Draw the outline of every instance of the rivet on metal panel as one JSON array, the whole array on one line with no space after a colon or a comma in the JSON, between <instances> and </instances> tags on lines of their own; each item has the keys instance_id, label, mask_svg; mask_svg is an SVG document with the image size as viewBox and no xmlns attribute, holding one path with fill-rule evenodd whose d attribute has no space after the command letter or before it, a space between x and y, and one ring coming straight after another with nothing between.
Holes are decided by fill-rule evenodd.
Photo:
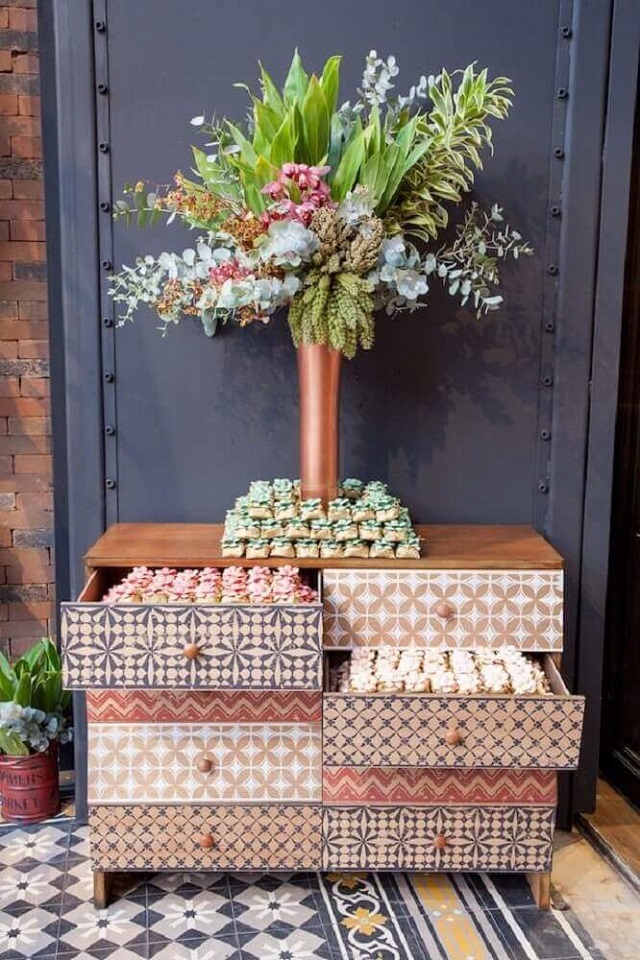
<instances>
[{"instance_id":1,"label":"rivet on metal panel","mask_svg":"<svg viewBox=\"0 0 640 960\"><path fill-rule=\"evenodd\" d=\"M560 206L556 205L552 205L550 208L550 215L554 217L559 217L561 213L561 209Z\"/></svg>"},{"instance_id":2,"label":"rivet on metal panel","mask_svg":"<svg viewBox=\"0 0 640 960\"><path fill-rule=\"evenodd\" d=\"M105 31L106 29L106 24L104 20L100 19L99 19L95 21L95 27L96 31L101 33Z\"/></svg>"},{"instance_id":3,"label":"rivet on metal panel","mask_svg":"<svg viewBox=\"0 0 640 960\"><path fill-rule=\"evenodd\" d=\"M104 270L111 270L112 268L112 263L110 260L106 259L102 261L102 266Z\"/></svg>"},{"instance_id":4,"label":"rivet on metal panel","mask_svg":"<svg viewBox=\"0 0 640 960\"><path fill-rule=\"evenodd\" d=\"M545 374L542 378L542 384L545 386L549 386L553 385L553 378L551 374Z\"/></svg>"},{"instance_id":5,"label":"rivet on metal panel","mask_svg":"<svg viewBox=\"0 0 640 960\"><path fill-rule=\"evenodd\" d=\"M114 320L110 317L106 317L104 318L103 319L103 325L108 328L112 328L114 324Z\"/></svg>"},{"instance_id":6,"label":"rivet on metal panel","mask_svg":"<svg viewBox=\"0 0 640 960\"><path fill-rule=\"evenodd\" d=\"M100 210L104 212L109 212L110 208L110 203L107 201L101 201L100 204Z\"/></svg>"},{"instance_id":7,"label":"rivet on metal panel","mask_svg":"<svg viewBox=\"0 0 640 960\"><path fill-rule=\"evenodd\" d=\"M108 426L105 426L105 434L108 436L114 436L115 434L115 430L114 426L110 425L106 425Z\"/></svg>"},{"instance_id":8,"label":"rivet on metal panel","mask_svg":"<svg viewBox=\"0 0 640 960\"><path fill-rule=\"evenodd\" d=\"M568 26L563 26L560 30L561 36L566 39L567 39L571 38L572 34L572 29Z\"/></svg>"},{"instance_id":9,"label":"rivet on metal panel","mask_svg":"<svg viewBox=\"0 0 640 960\"><path fill-rule=\"evenodd\" d=\"M539 492L543 493L547 493L549 488L547 482L543 480L541 480L538 484L538 488Z\"/></svg>"},{"instance_id":10,"label":"rivet on metal panel","mask_svg":"<svg viewBox=\"0 0 640 960\"><path fill-rule=\"evenodd\" d=\"M540 436L542 440L546 441L550 440L551 434L550 430L546 429L542 429L540 433Z\"/></svg>"},{"instance_id":11,"label":"rivet on metal panel","mask_svg":"<svg viewBox=\"0 0 640 960\"><path fill-rule=\"evenodd\" d=\"M555 264L550 264L548 267L548 273L553 276L554 276L558 274L558 266Z\"/></svg>"},{"instance_id":12,"label":"rivet on metal panel","mask_svg":"<svg viewBox=\"0 0 640 960\"><path fill-rule=\"evenodd\" d=\"M104 377L105 382L110 383L114 382L114 376L113 372L105 372Z\"/></svg>"},{"instance_id":13,"label":"rivet on metal panel","mask_svg":"<svg viewBox=\"0 0 640 960\"><path fill-rule=\"evenodd\" d=\"M568 92L566 88L562 87L560 87L557 91L557 98L560 99L566 99L568 95Z\"/></svg>"},{"instance_id":14,"label":"rivet on metal panel","mask_svg":"<svg viewBox=\"0 0 640 960\"><path fill-rule=\"evenodd\" d=\"M106 142L100 142L99 144L99 148L100 152L105 153L109 152L109 144Z\"/></svg>"},{"instance_id":15,"label":"rivet on metal panel","mask_svg":"<svg viewBox=\"0 0 640 960\"><path fill-rule=\"evenodd\" d=\"M106 83L98 83L97 86L97 92L103 95L107 94L108 90L108 87Z\"/></svg>"},{"instance_id":16,"label":"rivet on metal panel","mask_svg":"<svg viewBox=\"0 0 640 960\"><path fill-rule=\"evenodd\" d=\"M112 479L107 479L106 482L106 488L112 490L116 488L116 481Z\"/></svg>"},{"instance_id":17,"label":"rivet on metal panel","mask_svg":"<svg viewBox=\"0 0 640 960\"><path fill-rule=\"evenodd\" d=\"M555 324L554 321L547 321L545 324L545 331L549 333L554 332L555 328Z\"/></svg>"},{"instance_id":18,"label":"rivet on metal panel","mask_svg":"<svg viewBox=\"0 0 640 960\"><path fill-rule=\"evenodd\" d=\"M553 153L554 151L554 156L558 159L563 159L565 155L564 150L559 147L555 147Z\"/></svg>"}]
</instances>

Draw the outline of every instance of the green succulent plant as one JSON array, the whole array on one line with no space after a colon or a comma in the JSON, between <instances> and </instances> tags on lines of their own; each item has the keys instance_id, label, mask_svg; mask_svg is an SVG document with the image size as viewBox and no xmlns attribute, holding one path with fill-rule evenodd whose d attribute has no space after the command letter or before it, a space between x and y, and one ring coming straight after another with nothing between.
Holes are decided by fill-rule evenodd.
<instances>
[{"instance_id":1,"label":"green succulent plant","mask_svg":"<svg viewBox=\"0 0 640 960\"><path fill-rule=\"evenodd\" d=\"M70 708L71 694L63 689L61 661L54 643L48 638L40 641L21 657L12 663L0 651L0 751L8 755L16 756L27 755L37 749L45 747L51 739L59 739L66 727L66 719Z\"/></svg>"}]
</instances>

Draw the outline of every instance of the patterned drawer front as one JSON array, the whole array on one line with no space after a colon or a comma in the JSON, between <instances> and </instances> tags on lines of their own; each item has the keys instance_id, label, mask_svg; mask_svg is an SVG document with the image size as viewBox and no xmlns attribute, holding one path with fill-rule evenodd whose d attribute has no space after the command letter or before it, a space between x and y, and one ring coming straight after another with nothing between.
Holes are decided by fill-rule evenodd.
<instances>
[{"instance_id":1,"label":"patterned drawer front","mask_svg":"<svg viewBox=\"0 0 640 960\"><path fill-rule=\"evenodd\" d=\"M148 688L321 689L321 656L322 608L318 605L252 607L248 606L141 604L118 605L95 603L69 603L61 607L61 634L65 684L72 689L113 687L124 688Z\"/></svg>"},{"instance_id":2,"label":"patterned drawer front","mask_svg":"<svg viewBox=\"0 0 640 960\"><path fill-rule=\"evenodd\" d=\"M91 857L94 867L115 870L203 869L318 870L321 864L321 809L315 806L243 806L213 807L184 805L169 807L122 806L89 808L89 826ZM214 844L208 850L202 846L203 838Z\"/></svg>"},{"instance_id":3,"label":"patterned drawer front","mask_svg":"<svg viewBox=\"0 0 640 960\"><path fill-rule=\"evenodd\" d=\"M86 695L87 717L90 722L133 723L172 723L178 718L185 723L320 723L322 718L322 692L316 691L190 690L164 690L160 691L138 690L119 691L104 689L88 691Z\"/></svg>"},{"instance_id":4,"label":"patterned drawer front","mask_svg":"<svg viewBox=\"0 0 640 960\"><path fill-rule=\"evenodd\" d=\"M88 737L88 800L90 804L182 803L191 802L234 803L321 802L321 728L319 724L132 724L90 723ZM210 767L203 772L199 764Z\"/></svg>"},{"instance_id":5,"label":"patterned drawer front","mask_svg":"<svg viewBox=\"0 0 640 960\"><path fill-rule=\"evenodd\" d=\"M517 645L521 650L558 651L562 649L563 623L563 574L561 570L489 571L467 570L325 570L323 577L324 616L324 647L351 647L356 645L437 646L452 648L490 647L504 644Z\"/></svg>"},{"instance_id":6,"label":"patterned drawer front","mask_svg":"<svg viewBox=\"0 0 640 960\"><path fill-rule=\"evenodd\" d=\"M328 765L374 766L499 767L570 769L578 765L584 703L584 698L571 696L523 697L506 696L442 697L432 695L380 696L325 694L323 713L323 762ZM451 728L457 729L461 739L457 746L450 745L446 738Z\"/></svg>"},{"instance_id":7,"label":"patterned drawer front","mask_svg":"<svg viewBox=\"0 0 640 960\"><path fill-rule=\"evenodd\" d=\"M370 768L354 767L325 767L323 771L323 803L333 805L404 805L417 806L444 804L555 806L557 798L556 772L536 769L526 770L482 769L475 770L425 769L405 767Z\"/></svg>"},{"instance_id":8,"label":"patterned drawer front","mask_svg":"<svg viewBox=\"0 0 640 960\"><path fill-rule=\"evenodd\" d=\"M553 807L532 807L435 806L431 807L377 807L325 808L323 816L323 870L374 870L397 869L447 871L548 871L551 865L554 812Z\"/></svg>"}]
</instances>

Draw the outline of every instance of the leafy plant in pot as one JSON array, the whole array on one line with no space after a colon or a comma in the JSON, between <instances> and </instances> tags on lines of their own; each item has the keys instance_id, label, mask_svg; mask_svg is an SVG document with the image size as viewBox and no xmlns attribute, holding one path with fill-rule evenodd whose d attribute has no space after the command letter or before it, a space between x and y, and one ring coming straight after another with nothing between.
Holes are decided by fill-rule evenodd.
<instances>
[{"instance_id":1,"label":"leafy plant in pot","mask_svg":"<svg viewBox=\"0 0 640 960\"><path fill-rule=\"evenodd\" d=\"M54 643L48 638L40 641L21 657L12 663L0 652L0 793L3 820L28 824L55 815L60 809L58 765L58 745L71 739L72 729L69 725L70 693L63 690L60 658Z\"/></svg>"},{"instance_id":2,"label":"leafy plant in pot","mask_svg":"<svg viewBox=\"0 0 640 960\"><path fill-rule=\"evenodd\" d=\"M424 305L430 285L439 284L479 317L500 307L500 267L505 261L532 253L532 248L504 221L497 203L485 212L469 198L476 169L482 169L483 153L492 152L492 121L507 118L513 95L508 78L489 79L487 70L470 65L463 70L422 77L402 96L395 93L396 59L369 53L356 99L339 104L341 56L330 57L318 74L306 72L297 50L281 89L261 64L259 95L245 87L252 103L245 123L194 117L191 122L207 137L206 150L193 148L193 180L178 172L171 187L151 187L143 181L125 186L124 197L115 203L115 216L146 226L165 216L198 231L195 244L183 251L144 256L114 275L111 294L123 308L121 322L131 319L140 305L148 305L160 318L164 332L186 315L198 316L208 337L230 318L244 326L257 321L268 322L279 307L286 306L293 341L298 351L301 401L300 437L302 497L335 498L338 473L338 401L341 359L374 345L376 310L392 314ZM451 211L461 206L454 230L447 233Z\"/></svg>"}]
</instances>

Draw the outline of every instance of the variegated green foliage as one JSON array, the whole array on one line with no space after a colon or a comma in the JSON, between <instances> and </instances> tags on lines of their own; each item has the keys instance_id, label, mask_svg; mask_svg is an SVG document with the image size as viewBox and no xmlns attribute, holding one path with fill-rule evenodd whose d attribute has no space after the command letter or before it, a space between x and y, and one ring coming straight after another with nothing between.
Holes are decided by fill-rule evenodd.
<instances>
[{"instance_id":1,"label":"variegated green foliage","mask_svg":"<svg viewBox=\"0 0 640 960\"><path fill-rule=\"evenodd\" d=\"M458 87L454 88L453 77L444 70L430 86L428 93L433 106L430 112L418 116L416 137L421 149L406 173L397 200L385 220L389 233L402 232L424 239L435 238L448 222L447 203L459 204L463 195L471 189L474 181L474 171L482 168L482 151L486 148L492 149L492 134L489 118L504 119L508 116L513 94L507 78L499 77L490 82L486 68L477 74L471 64L463 72Z\"/></svg>"},{"instance_id":2,"label":"variegated green foliage","mask_svg":"<svg viewBox=\"0 0 640 960\"><path fill-rule=\"evenodd\" d=\"M19 722L23 723L24 711L28 711L30 720L36 719L36 724L50 723L53 717L59 724L70 708L70 692L63 690L60 657L53 642L49 639L42 639L20 658L12 663L0 651L0 704L14 704L16 708L22 708ZM0 710L0 752L10 755L26 755L30 752L29 745L14 728L16 723L3 722L3 714Z\"/></svg>"}]
</instances>

